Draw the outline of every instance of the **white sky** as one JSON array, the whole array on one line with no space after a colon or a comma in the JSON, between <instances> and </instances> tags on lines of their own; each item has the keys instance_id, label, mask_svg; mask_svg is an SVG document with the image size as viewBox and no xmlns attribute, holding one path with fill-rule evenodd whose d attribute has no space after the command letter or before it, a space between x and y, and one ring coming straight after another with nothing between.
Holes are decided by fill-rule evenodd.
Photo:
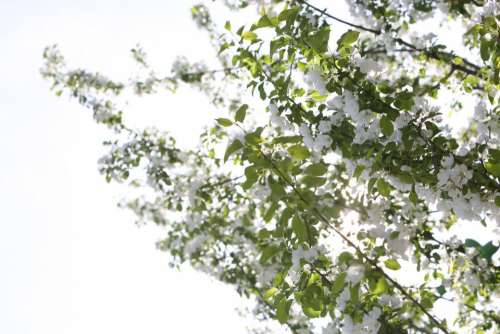
<instances>
[{"instance_id":1,"label":"white sky","mask_svg":"<svg viewBox=\"0 0 500 334\"><path fill-rule=\"evenodd\" d=\"M57 99L38 74L43 47L57 42L70 65L99 70L106 74L123 78L130 74L129 50L139 41L150 54L152 62L168 71L175 55L185 55L194 61L211 52L205 34L197 29L190 19L189 7L194 1L120 1L116 0L96 1L18 1L1 0L0 8L0 187L0 333L54 334L63 333L245 333L243 322L234 309L241 303L233 290L189 269L178 272L169 269L167 254L155 250L155 241L161 237L161 232L152 228L137 228L133 223L133 217L115 206L121 192L105 183L97 171L96 161L102 152L101 143L107 132L94 124L89 113L65 97ZM145 109L154 104L156 111L147 117L150 121L167 120L176 125L175 135L184 134L183 139L195 138L202 125L215 116L209 114L204 99L192 99L189 90L175 96L164 96L166 103L158 104L158 99L145 102ZM190 108L184 107L188 97Z\"/></svg>"}]
</instances>

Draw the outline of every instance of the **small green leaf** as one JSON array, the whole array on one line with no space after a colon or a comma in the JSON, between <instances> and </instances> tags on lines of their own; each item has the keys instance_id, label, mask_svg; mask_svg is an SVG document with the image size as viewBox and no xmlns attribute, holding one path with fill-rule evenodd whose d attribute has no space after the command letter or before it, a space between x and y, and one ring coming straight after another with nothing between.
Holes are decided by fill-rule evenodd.
<instances>
[{"instance_id":1,"label":"small green leaf","mask_svg":"<svg viewBox=\"0 0 500 334\"><path fill-rule=\"evenodd\" d=\"M295 20L295 18L297 15L300 9L299 7L294 7L292 8L283 10L278 16L278 20L281 21Z\"/></svg>"},{"instance_id":2,"label":"small green leaf","mask_svg":"<svg viewBox=\"0 0 500 334\"><path fill-rule=\"evenodd\" d=\"M266 15L265 15L261 17L257 23L257 24L252 27L252 30L255 30L260 28L271 27L273 26L273 23L270 18Z\"/></svg>"},{"instance_id":3,"label":"small green leaf","mask_svg":"<svg viewBox=\"0 0 500 334\"><path fill-rule=\"evenodd\" d=\"M327 171L328 169L326 165L322 163L317 163L315 164L309 165L304 171L304 173L309 175L318 176L324 175Z\"/></svg>"},{"instance_id":4,"label":"small green leaf","mask_svg":"<svg viewBox=\"0 0 500 334\"><path fill-rule=\"evenodd\" d=\"M332 293L333 295L337 295L343 290L345 282L346 274L347 276L346 272L342 272L338 274L334 281L332 285Z\"/></svg>"},{"instance_id":5,"label":"small green leaf","mask_svg":"<svg viewBox=\"0 0 500 334\"><path fill-rule=\"evenodd\" d=\"M244 183L241 184L242 188L246 190L251 188L257 181L258 179L258 175L255 166L250 166L246 168L245 169L245 175L246 179Z\"/></svg>"},{"instance_id":6,"label":"small green leaf","mask_svg":"<svg viewBox=\"0 0 500 334\"><path fill-rule=\"evenodd\" d=\"M231 25L230 21L226 21L225 25L224 26L225 29L229 31L231 31Z\"/></svg>"},{"instance_id":7,"label":"small green leaf","mask_svg":"<svg viewBox=\"0 0 500 334\"><path fill-rule=\"evenodd\" d=\"M392 240L393 240L399 237L400 233L400 231L392 231L389 235L389 239Z\"/></svg>"},{"instance_id":8,"label":"small green leaf","mask_svg":"<svg viewBox=\"0 0 500 334\"><path fill-rule=\"evenodd\" d=\"M236 112L235 117L235 121L238 122L243 122L245 118L247 109L248 109L248 105L247 104L243 104Z\"/></svg>"},{"instance_id":9,"label":"small green leaf","mask_svg":"<svg viewBox=\"0 0 500 334\"><path fill-rule=\"evenodd\" d=\"M472 239L466 239L464 245L465 247L470 248L476 248L478 249L482 246L476 240Z\"/></svg>"},{"instance_id":10,"label":"small green leaf","mask_svg":"<svg viewBox=\"0 0 500 334\"><path fill-rule=\"evenodd\" d=\"M349 30L347 32L343 34L337 42L338 46L338 50L339 49L350 46L352 44L357 40L359 36L359 31Z\"/></svg>"},{"instance_id":11,"label":"small green leaf","mask_svg":"<svg viewBox=\"0 0 500 334\"><path fill-rule=\"evenodd\" d=\"M311 175L305 175L301 180L302 183L311 188L319 187L325 184L326 182L326 178L322 177L315 176Z\"/></svg>"},{"instance_id":12,"label":"small green leaf","mask_svg":"<svg viewBox=\"0 0 500 334\"><path fill-rule=\"evenodd\" d=\"M446 290L444 286L442 285L436 288L436 289L440 296L443 296L446 292Z\"/></svg>"},{"instance_id":13,"label":"small green leaf","mask_svg":"<svg viewBox=\"0 0 500 334\"><path fill-rule=\"evenodd\" d=\"M388 288L387 282L386 281L384 277L380 277L382 278L379 278L372 292L372 293L376 295L380 295L386 292Z\"/></svg>"},{"instance_id":14,"label":"small green leaf","mask_svg":"<svg viewBox=\"0 0 500 334\"><path fill-rule=\"evenodd\" d=\"M389 197L390 193L392 188L391 185L382 178L379 178L377 181L377 187L378 191L381 195L385 197Z\"/></svg>"},{"instance_id":15,"label":"small green leaf","mask_svg":"<svg viewBox=\"0 0 500 334\"><path fill-rule=\"evenodd\" d=\"M259 261L262 264L264 264L270 259L280 252L280 248L278 246L274 245L268 245L270 246L266 246L262 251L262 254Z\"/></svg>"},{"instance_id":16,"label":"small green leaf","mask_svg":"<svg viewBox=\"0 0 500 334\"><path fill-rule=\"evenodd\" d=\"M243 39L251 42L256 41L258 37L256 33L249 31L247 32L243 32L241 36Z\"/></svg>"},{"instance_id":17,"label":"small green leaf","mask_svg":"<svg viewBox=\"0 0 500 334\"><path fill-rule=\"evenodd\" d=\"M297 144L298 145L294 145L288 148L288 152L294 160L296 160L300 161L306 159L310 156L310 154L309 150L305 147L301 145Z\"/></svg>"},{"instance_id":18,"label":"small green leaf","mask_svg":"<svg viewBox=\"0 0 500 334\"><path fill-rule=\"evenodd\" d=\"M480 48L480 54L483 61L488 61L490 57L490 42L487 40L483 38L481 39Z\"/></svg>"},{"instance_id":19,"label":"small green leaf","mask_svg":"<svg viewBox=\"0 0 500 334\"><path fill-rule=\"evenodd\" d=\"M273 139L273 143L276 144L286 144L297 143L301 141L302 137L300 136L280 136L282 137L277 137Z\"/></svg>"},{"instance_id":20,"label":"small green leaf","mask_svg":"<svg viewBox=\"0 0 500 334\"><path fill-rule=\"evenodd\" d=\"M361 165L357 165L354 172L353 176L357 179L365 169L366 167L364 165L360 164Z\"/></svg>"},{"instance_id":21,"label":"small green leaf","mask_svg":"<svg viewBox=\"0 0 500 334\"><path fill-rule=\"evenodd\" d=\"M269 289L264 293L264 299L267 300L268 300L273 296L279 291L276 287L273 287Z\"/></svg>"},{"instance_id":22,"label":"small green leaf","mask_svg":"<svg viewBox=\"0 0 500 334\"><path fill-rule=\"evenodd\" d=\"M324 53L329 50L328 49L328 43L330 35L330 28L327 26L320 30L315 32L311 35L307 37L306 38L306 43L310 45L316 52L320 53Z\"/></svg>"},{"instance_id":23,"label":"small green leaf","mask_svg":"<svg viewBox=\"0 0 500 334\"><path fill-rule=\"evenodd\" d=\"M393 134L394 130L394 126L392 122L387 116L383 116L380 120L380 127L383 134L387 137L391 136Z\"/></svg>"},{"instance_id":24,"label":"small green leaf","mask_svg":"<svg viewBox=\"0 0 500 334\"><path fill-rule=\"evenodd\" d=\"M493 163L493 161L487 161L489 162L485 162L484 165L485 169L491 174L497 177L500 177L500 163Z\"/></svg>"},{"instance_id":25,"label":"small green leaf","mask_svg":"<svg viewBox=\"0 0 500 334\"><path fill-rule=\"evenodd\" d=\"M350 252L344 251L338 257L338 262L340 263L344 263L348 264L349 263L353 260L353 256Z\"/></svg>"},{"instance_id":26,"label":"small green leaf","mask_svg":"<svg viewBox=\"0 0 500 334\"><path fill-rule=\"evenodd\" d=\"M492 257L496 252L499 248L499 246L494 246L492 242L490 241L484 245L479 249L481 256L489 261L491 261Z\"/></svg>"},{"instance_id":27,"label":"small green leaf","mask_svg":"<svg viewBox=\"0 0 500 334\"><path fill-rule=\"evenodd\" d=\"M413 186L409 194L409 199L415 206L418 202L418 197L415 190L415 187Z\"/></svg>"},{"instance_id":28,"label":"small green leaf","mask_svg":"<svg viewBox=\"0 0 500 334\"><path fill-rule=\"evenodd\" d=\"M264 215L264 217L263 218L266 223L270 221L274 215L278 207L278 204L275 202L274 201Z\"/></svg>"},{"instance_id":29,"label":"small green leaf","mask_svg":"<svg viewBox=\"0 0 500 334\"><path fill-rule=\"evenodd\" d=\"M231 120L224 118L217 118L216 120L218 124L225 127L228 127L234 124L233 123Z\"/></svg>"},{"instance_id":30,"label":"small green leaf","mask_svg":"<svg viewBox=\"0 0 500 334\"><path fill-rule=\"evenodd\" d=\"M274 182L269 182L269 185L271 189L273 199L278 200L282 198L286 195L286 191L283 186L279 182L273 181Z\"/></svg>"},{"instance_id":31,"label":"small green leaf","mask_svg":"<svg viewBox=\"0 0 500 334\"><path fill-rule=\"evenodd\" d=\"M402 267L401 266L396 259L389 259L385 261L384 262L385 266L389 269L394 270L398 270Z\"/></svg>"},{"instance_id":32,"label":"small green leaf","mask_svg":"<svg viewBox=\"0 0 500 334\"><path fill-rule=\"evenodd\" d=\"M292 303L292 300L288 300L286 299L288 298L284 297L278 302L278 304L276 308L276 317L281 324L283 324L287 322L289 318L289 313L290 307Z\"/></svg>"},{"instance_id":33,"label":"small green leaf","mask_svg":"<svg viewBox=\"0 0 500 334\"><path fill-rule=\"evenodd\" d=\"M298 215L295 215L292 220L292 229L300 241L305 242L307 242L309 238L308 237L308 232L306 224Z\"/></svg>"},{"instance_id":34,"label":"small green leaf","mask_svg":"<svg viewBox=\"0 0 500 334\"><path fill-rule=\"evenodd\" d=\"M243 144L238 140L234 140L227 148L224 157L224 162L226 162L231 155L240 149L243 148Z\"/></svg>"}]
</instances>

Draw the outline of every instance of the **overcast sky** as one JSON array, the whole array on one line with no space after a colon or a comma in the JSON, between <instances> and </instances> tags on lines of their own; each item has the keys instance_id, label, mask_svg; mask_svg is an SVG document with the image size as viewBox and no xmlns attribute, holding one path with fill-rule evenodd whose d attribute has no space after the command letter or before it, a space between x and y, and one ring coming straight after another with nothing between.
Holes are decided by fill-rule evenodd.
<instances>
[{"instance_id":1,"label":"overcast sky","mask_svg":"<svg viewBox=\"0 0 500 334\"><path fill-rule=\"evenodd\" d=\"M125 1L121 0L91 1L16 1L2 0L0 6L0 205L0 333L54 334L59 333L245 333L244 325L234 309L241 303L233 290L191 270L176 272L169 269L167 255L156 250L155 243L161 236L161 231L150 228L137 228L133 223L133 217L115 206L121 191L106 184L98 173L96 162L102 152L101 143L107 133L92 122L90 113L65 97L57 98L38 74L44 46L57 43L71 65L98 70L115 77L126 78L132 64L128 51L139 42L151 53L151 62L168 71L175 56L184 55L195 61L211 52L206 35L195 27L190 18L189 8L193 1ZM202 98L193 100L192 92L184 91L177 95L147 100L142 105L140 118L151 123L168 120L176 125L173 132L188 144L206 122L213 118Z\"/></svg>"}]
</instances>

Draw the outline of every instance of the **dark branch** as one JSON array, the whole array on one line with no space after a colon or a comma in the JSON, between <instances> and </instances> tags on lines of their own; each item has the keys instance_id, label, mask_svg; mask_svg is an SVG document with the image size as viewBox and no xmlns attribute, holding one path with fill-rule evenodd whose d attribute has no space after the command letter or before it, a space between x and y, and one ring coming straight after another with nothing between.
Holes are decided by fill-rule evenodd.
<instances>
[{"instance_id":1,"label":"dark branch","mask_svg":"<svg viewBox=\"0 0 500 334\"><path fill-rule=\"evenodd\" d=\"M407 47L415 51L422 52L430 58L441 61L446 60L443 58L448 58L457 57L461 59L466 66L462 65L454 65L454 68L468 74L477 76L479 71L481 67L469 61L463 57L455 55L454 53L438 51L434 51L420 48L400 38L395 38L394 41L399 44ZM325 11L326 9L322 10L305 0L297 0L297 1L331 19L349 26L355 28L378 35L383 31L370 28L349 22L334 16Z\"/></svg>"}]
</instances>

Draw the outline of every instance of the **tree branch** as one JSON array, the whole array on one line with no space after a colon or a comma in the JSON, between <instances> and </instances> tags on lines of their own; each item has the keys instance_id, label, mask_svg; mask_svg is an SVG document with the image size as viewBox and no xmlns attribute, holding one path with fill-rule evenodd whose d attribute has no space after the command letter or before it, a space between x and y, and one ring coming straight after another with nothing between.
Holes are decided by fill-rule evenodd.
<instances>
[{"instance_id":1,"label":"tree branch","mask_svg":"<svg viewBox=\"0 0 500 334\"><path fill-rule=\"evenodd\" d=\"M422 52L430 58L441 61L445 61L442 56L448 58L453 57L457 57L461 59L468 67L461 65L453 65L456 69L468 74L477 76L479 71L481 67L469 61L463 57L454 54L449 52L445 52L439 51L437 52L426 49L422 49L400 38L395 38L394 41L399 44L407 47L415 51ZM351 27L359 29L379 36L382 32L381 30L372 29L367 27L352 23L329 14L326 10L322 10L305 0L295 0L298 2L303 4L311 9L315 10L323 15L336 21L342 23Z\"/></svg>"}]
</instances>

